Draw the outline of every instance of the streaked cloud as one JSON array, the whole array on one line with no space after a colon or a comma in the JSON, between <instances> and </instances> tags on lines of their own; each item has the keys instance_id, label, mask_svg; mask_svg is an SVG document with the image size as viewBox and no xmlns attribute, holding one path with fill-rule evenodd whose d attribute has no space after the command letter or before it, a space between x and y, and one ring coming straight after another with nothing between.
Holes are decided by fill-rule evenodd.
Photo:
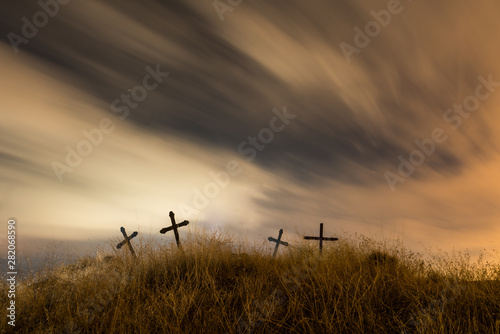
<instances>
[{"instance_id":1,"label":"streaked cloud","mask_svg":"<svg viewBox=\"0 0 500 334\"><path fill-rule=\"evenodd\" d=\"M443 113L475 92L479 75L500 81L498 3L491 0L473 6L449 1L437 3L402 1L403 10L348 64L338 44L353 43L355 26L363 29L373 16L370 12L387 8L388 1L336 3L322 1L312 4L295 1L264 3L245 1L221 21L210 2L172 1L164 4L153 0L139 3L132 1L71 1L16 54L6 39L0 46L0 56L3 63L0 142L1 182L5 195L0 200L2 217L15 216L26 224L23 233L31 238L84 239L116 232L121 224L157 231L168 219L168 211L192 204L196 190L213 181L208 173L223 170L229 160L239 161L243 170L202 210L182 219L226 226L233 231L261 238L280 228L307 231L324 221L332 233L357 232L405 240L414 249L421 243L449 248L492 249L500 234L495 222L499 215L497 187L500 138L496 130L500 92L494 93L455 130L443 118ZM416 148L415 139L429 138L434 128L442 128L449 138L392 193L383 174L387 171L397 173L399 155L406 157ZM52 161L64 162L67 145L74 146L85 138L81 131L95 129L103 118L110 118L116 128L60 183L51 167ZM298 117L249 163L237 150L239 144L268 125L274 109L285 106ZM143 81L146 66L157 66L171 74L122 120L111 109L112 102ZM3 11L0 28L4 33L21 31L23 15L29 18L40 8L33 2L21 1Z\"/></svg>"}]
</instances>

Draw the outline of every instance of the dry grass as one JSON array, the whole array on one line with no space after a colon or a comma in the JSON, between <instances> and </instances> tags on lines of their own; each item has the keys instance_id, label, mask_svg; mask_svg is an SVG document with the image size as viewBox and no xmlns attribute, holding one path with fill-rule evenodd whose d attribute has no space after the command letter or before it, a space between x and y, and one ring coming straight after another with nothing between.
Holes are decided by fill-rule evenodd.
<instances>
[{"instance_id":1,"label":"dry grass","mask_svg":"<svg viewBox=\"0 0 500 334\"><path fill-rule=\"evenodd\" d=\"M222 234L191 238L178 251L175 244L153 249L148 243L137 248L138 258L134 260L121 251L114 256L100 262L93 258L85 258L73 265L55 268L43 275L44 279L27 279L18 285L16 296L16 332L23 333L291 333L500 333L500 269L486 263L472 264L466 256L457 260L441 260L431 264L424 262L417 256L402 249L389 249L366 239L344 240L328 245L320 258L312 243L280 250L281 255L274 259L260 250L247 248L245 253L234 254L230 240ZM7 308L7 289L3 285L0 297L1 310ZM2 315L0 322L7 329L7 318Z\"/></svg>"}]
</instances>

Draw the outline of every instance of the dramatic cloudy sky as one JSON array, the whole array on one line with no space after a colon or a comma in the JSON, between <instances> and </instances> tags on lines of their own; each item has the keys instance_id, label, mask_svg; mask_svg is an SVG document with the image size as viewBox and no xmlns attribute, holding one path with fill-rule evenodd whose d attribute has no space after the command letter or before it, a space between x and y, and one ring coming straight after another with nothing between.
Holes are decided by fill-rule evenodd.
<instances>
[{"instance_id":1,"label":"dramatic cloudy sky","mask_svg":"<svg viewBox=\"0 0 500 334\"><path fill-rule=\"evenodd\" d=\"M283 227L286 239L303 234L314 235L323 221L326 235L342 237L356 232L380 239L400 240L412 250L484 250L491 255L500 239L500 137L498 133L500 97L500 2L489 0L474 4L464 1L306 1L294 0L280 1L182 1L66 0L56 8L53 1L46 1L50 15L42 15L39 2L18 0L1 2L0 27L2 33L0 91L0 216L5 225L10 216L17 218L20 247L40 253L51 242L74 246L76 251L96 241L120 236L120 225L143 236L171 240L172 235L160 236L157 230L169 224L168 211L175 211L178 221L191 220L190 228L221 226L242 239L261 242ZM428 154L413 152L418 147L415 141L433 137L439 142L427 145ZM82 152L81 161L73 154L67 162L69 149ZM84 133L92 133L95 144L91 144ZM233 175L221 173L229 168Z\"/></svg>"}]
</instances>

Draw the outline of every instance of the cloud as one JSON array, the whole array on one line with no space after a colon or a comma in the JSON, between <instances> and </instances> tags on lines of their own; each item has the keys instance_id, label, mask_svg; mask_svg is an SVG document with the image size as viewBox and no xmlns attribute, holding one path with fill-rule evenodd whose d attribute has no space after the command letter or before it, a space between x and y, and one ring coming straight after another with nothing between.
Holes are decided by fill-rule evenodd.
<instances>
[{"instance_id":1,"label":"cloud","mask_svg":"<svg viewBox=\"0 0 500 334\"><path fill-rule=\"evenodd\" d=\"M193 202L193 191L210 181L209 172L220 170L232 159L240 161L245 170L196 218L203 221L213 219L241 232L263 233L258 228L277 229L278 221L289 227L310 226L327 220L341 229L375 232L387 223L400 236L405 225L418 230L413 245L425 235L431 244L450 236L450 243L459 243L471 233L470 245L481 245L481 237L492 233L498 212L493 201L497 176L494 166L498 160L498 92L486 101L455 130L442 118L445 111L475 92L479 75L500 81L498 62L498 21L493 0L471 7L450 1L441 3L402 2L403 10L348 63L339 45L343 42L354 44L355 26L363 30L375 12L387 8L388 1L309 4L297 0L271 3L244 2L221 21L209 2L103 1L70 2L16 55L6 41L0 49L5 71L0 83L3 94L0 160L2 171L1 183L11 192L0 204L4 215L18 215L30 223L29 235L79 237L77 226L114 231L121 223L162 225L172 207ZM104 117L111 119L117 128L59 185L50 163L65 160L66 148L83 140L82 130L95 128ZM397 174L398 156L408 157L417 147L414 141L430 137L434 128L442 128L449 138L392 194L383 175L387 170ZM285 106L298 117L249 163L237 151L238 145L268 125L274 109ZM143 80L146 66L158 65L171 75L122 121L109 105ZM39 8L32 2L20 1L6 12L0 30L21 33L23 15L30 18Z\"/></svg>"}]
</instances>

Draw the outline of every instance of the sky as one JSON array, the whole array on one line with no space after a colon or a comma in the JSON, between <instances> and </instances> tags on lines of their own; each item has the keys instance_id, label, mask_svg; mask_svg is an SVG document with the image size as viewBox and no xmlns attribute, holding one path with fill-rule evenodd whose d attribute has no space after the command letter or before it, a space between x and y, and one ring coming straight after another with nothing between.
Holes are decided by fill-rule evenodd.
<instances>
[{"instance_id":1,"label":"sky","mask_svg":"<svg viewBox=\"0 0 500 334\"><path fill-rule=\"evenodd\" d=\"M0 11L0 67L0 216L5 234L8 219L16 218L18 247L26 256L54 251L83 252L110 238L120 238L120 226L143 237L168 242L174 238L157 232L170 224L169 211L175 212L177 223L188 219L191 224L180 231L222 227L239 239L265 243L271 253L273 245L265 240L284 228L284 239L319 234L319 223L324 223L326 236L345 238L356 233L380 240L397 241L414 251L456 252L466 250L475 255L481 251L499 261L500 219L500 137L496 129L500 120L499 1L485 0L474 4L464 1L394 0L384 1L274 1L242 0L198 1L65 0L21 1L2 1Z\"/></svg>"}]
</instances>

